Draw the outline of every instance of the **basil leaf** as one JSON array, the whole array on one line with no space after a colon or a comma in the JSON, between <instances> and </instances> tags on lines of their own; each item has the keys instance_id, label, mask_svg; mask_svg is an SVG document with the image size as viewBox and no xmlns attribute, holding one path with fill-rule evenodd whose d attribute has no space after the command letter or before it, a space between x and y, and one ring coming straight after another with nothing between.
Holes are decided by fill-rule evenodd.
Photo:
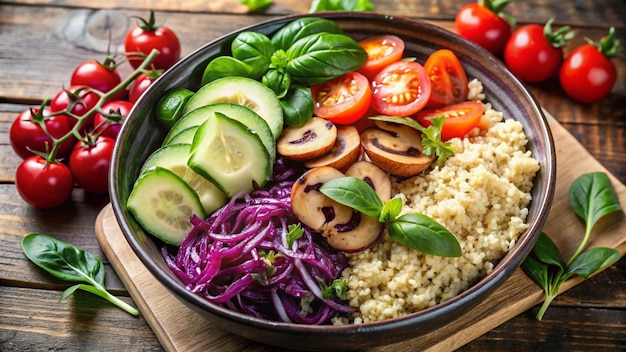
<instances>
[{"instance_id":1,"label":"basil leaf","mask_svg":"<svg viewBox=\"0 0 626 352\"><path fill-rule=\"evenodd\" d=\"M379 218L383 205L380 198L373 188L360 178L348 176L333 179L326 182L320 187L320 192L339 203L345 205L370 217Z\"/></svg>"},{"instance_id":2,"label":"basil leaf","mask_svg":"<svg viewBox=\"0 0 626 352\"><path fill-rule=\"evenodd\" d=\"M582 276L583 278L587 278L592 274L616 262L621 256L617 250L611 248L597 247L588 250L580 254L570 265L567 269L568 272Z\"/></svg>"},{"instance_id":3,"label":"basil leaf","mask_svg":"<svg viewBox=\"0 0 626 352\"><path fill-rule=\"evenodd\" d=\"M343 34L325 33L318 33L303 38L294 43L286 52L289 62L286 70L290 75L293 81L308 85L322 83L343 75L359 68L367 61L368 56L364 49L353 39Z\"/></svg>"},{"instance_id":4,"label":"basil leaf","mask_svg":"<svg viewBox=\"0 0 626 352\"><path fill-rule=\"evenodd\" d=\"M402 209L403 204L401 198L396 197L391 199L384 203L379 217L379 222L388 223L395 220L399 215Z\"/></svg>"},{"instance_id":5,"label":"basil leaf","mask_svg":"<svg viewBox=\"0 0 626 352\"><path fill-rule=\"evenodd\" d=\"M313 0L309 13L321 12L324 11L373 11L373 4L368 0Z\"/></svg>"},{"instance_id":6,"label":"basil leaf","mask_svg":"<svg viewBox=\"0 0 626 352\"><path fill-rule=\"evenodd\" d=\"M101 259L95 256L81 248L56 239L47 235L34 233L26 236L22 242L22 247L25 254L31 261L55 277L65 281L96 283L104 287L104 278L105 272Z\"/></svg>"},{"instance_id":7,"label":"basil leaf","mask_svg":"<svg viewBox=\"0 0 626 352\"><path fill-rule=\"evenodd\" d=\"M531 256L528 256L522 263L521 267L526 274L540 287L545 290L549 290L550 281L548 267L546 264L535 259Z\"/></svg>"},{"instance_id":8,"label":"basil leaf","mask_svg":"<svg viewBox=\"0 0 626 352\"><path fill-rule=\"evenodd\" d=\"M249 31L243 31L233 41L231 48L232 56L237 59L253 68L252 78L259 79L268 69L270 65L270 61L274 51L273 45L271 43L269 38L263 34Z\"/></svg>"},{"instance_id":9,"label":"basil leaf","mask_svg":"<svg viewBox=\"0 0 626 352\"><path fill-rule=\"evenodd\" d=\"M545 264L555 266L561 269L565 269L565 263L561 254L558 248L550 238L548 235L542 232L532 250L532 254L534 255L536 259Z\"/></svg>"},{"instance_id":10,"label":"basil leaf","mask_svg":"<svg viewBox=\"0 0 626 352\"><path fill-rule=\"evenodd\" d=\"M261 82L266 86L273 90L277 97L277 98L281 99L285 97L288 93L291 85L291 79L289 75L277 69L269 69L263 76Z\"/></svg>"},{"instance_id":11,"label":"basil leaf","mask_svg":"<svg viewBox=\"0 0 626 352\"><path fill-rule=\"evenodd\" d=\"M313 115L314 107L314 103L311 91L310 89L304 86L292 86L292 87L286 96L282 99L280 99L280 104L283 111L283 116L285 124L295 127L300 127L310 120Z\"/></svg>"},{"instance_id":12,"label":"basil leaf","mask_svg":"<svg viewBox=\"0 0 626 352\"><path fill-rule=\"evenodd\" d=\"M241 76L255 79L254 78L254 69L249 65L235 58L228 56L221 56L212 60L206 67L202 78L201 85L204 85L214 80L221 78L235 76Z\"/></svg>"},{"instance_id":13,"label":"basil leaf","mask_svg":"<svg viewBox=\"0 0 626 352\"><path fill-rule=\"evenodd\" d=\"M341 29L334 21L317 17L305 17L293 21L280 28L279 30L272 35L271 42L275 50L282 50L286 51L290 48L299 40L307 36L323 32L340 34L344 34Z\"/></svg>"},{"instance_id":14,"label":"basil leaf","mask_svg":"<svg viewBox=\"0 0 626 352\"><path fill-rule=\"evenodd\" d=\"M272 3L272 0L236 0L240 3L248 7L249 11L253 12L254 11L260 10L268 6Z\"/></svg>"},{"instance_id":15,"label":"basil leaf","mask_svg":"<svg viewBox=\"0 0 626 352\"><path fill-rule=\"evenodd\" d=\"M585 221L588 229L590 230L600 218L614 211L621 209L618 199L607 175L602 172L596 172L583 175L576 179L571 185L568 193L570 206L576 213L580 217Z\"/></svg>"},{"instance_id":16,"label":"basil leaf","mask_svg":"<svg viewBox=\"0 0 626 352\"><path fill-rule=\"evenodd\" d=\"M399 243L407 247L412 248L427 254L446 257L458 257L462 255L462 251L459 243L455 236L444 227L431 218L425 215L417 213L410 213L402 216L389 224L388 230L390 237Z\"/></svg>"}]
</instances>

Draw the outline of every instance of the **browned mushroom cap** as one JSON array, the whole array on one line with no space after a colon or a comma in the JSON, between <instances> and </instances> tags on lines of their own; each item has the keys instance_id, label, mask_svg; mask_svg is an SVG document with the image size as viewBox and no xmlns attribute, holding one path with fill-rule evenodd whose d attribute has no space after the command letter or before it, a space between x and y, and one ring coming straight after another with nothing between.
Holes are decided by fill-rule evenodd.
<instances>
[{"instance_id":1,"label":"browned mushroom cap","mask_svg":"<svg viewBox=\"0 0 626 352\"><path fill-rule=\"evenodd\" d=\"M319 190L324 183L332 179L345 176L339 171L327 165L309 170L296 181L292 189L291 200L292 210L301 223L322 234L326 239L329 245L336 249L347 252L354 252L362 250L372 245L382 235L383 225L377 219L369 217L344 205L337 203L323 194Z\"/></svg>"},{"instance_id":2,"label":"browned mushroom cap","mask_svg":"<svg viewBox=\"0 0 626 352\"><path fill-rule=\"evenodd\" d=\"M337 169L342 170L344 169L353 163L358 159L361 147L360 142L360 138L357 128L351 125L337 126L337 136L334 147L327 153L318 158L305 162L305 167L312 168L323 166L330 166Z\"/></svg>"},{"instance_id":3,"label":"browned mushroom cap","mask_svg":"<svg viewBox=\"0 0 626 352\"><path fill-rule=\"evenodd\" d=\"M337 127L331 122L318 117L314 117L301 127L288 127L284 129L277 142L277 152L287 158L296 161L304 161L316 158L329 152L335 144L337 133Z\"/></svg>"},{"instance_id":4,"label":"browned mushroom cap","mask_svg":"<svg viewBox=\"0 0 626 352\"><path fill-rule=\"evenodd\" d=\"M391 174L399 176L408 177L416 175L427 169L431 164L434 157L423 154L423 150L421 136L420 132L408 126L380 121L376 121L376 127L372 127L367 129L361 133L361 143L370 160L384 170Z\"/></svg>"},{"instance_id":5,"label":"browned mushroom cap","mask_svg":"<svg viewBox=\"0 0 626 352\"><path fill-rule=\"evenodd\" d=\"M387 173L379 167L368 161L358 161L351 165L345 172L346 176L353 176L362 179L367 183L377 192L383 203L391 199L392 189L391 181Z\"/></svg>"}]
</instances>

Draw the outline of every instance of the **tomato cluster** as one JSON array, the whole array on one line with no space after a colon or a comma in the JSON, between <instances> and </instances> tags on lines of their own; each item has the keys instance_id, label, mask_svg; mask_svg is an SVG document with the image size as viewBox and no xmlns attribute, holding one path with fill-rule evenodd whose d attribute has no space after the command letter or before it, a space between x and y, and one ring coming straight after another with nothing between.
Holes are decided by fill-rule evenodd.
<instances>
[{"instance_id":1,"label":"tomato cluster","mask_svg":"<svg viewBox=\"0 0 626 352\"><path fill-rule=\"evenodd\" d=\"M431 119L442 115L446 117L441 133L442 140L465 136L470 131L479 124L484 110L482 103L467 101L468 89L468 78L462 65L454 53L446 49L437 50L430 55L423 65L418 62L403 58L405 45L401 38L391 35L385 35L365 39L359 43L368 54L368 60L362 68L325 83L312 86L312 95L315 103L314 114L337 124L354 124L360 129L366 128L371 121L363 117L378 115L405 117L412 117L425 127L431 125Z\"/></svg>"},{"instance_id":2,"label":"tomato cluster","mask_svg":"<svg viewBox=\"0 0 626 352\"><path fill-rule=\"evenodd\" d=\"M557 76L564 91L570 98L583 103L592 103L600 100L609 94L617 79L617 71L610 59L615 56L619 48L619 41L614 40L614 27L610 30L609 35L597 43L592 42L574 49L565 59L562 48L575 36L567 25L553 32L551 28L552 19L543 26L536 24L524 25L514 30L514 19L501 10L513 0L480 0L466 5L459 10L455 19L455 29L458 34L480 45L495 55L503 58L508 68L524 82L535 83Z\"/></svg>"},{"instance_id":3,"label":"tomato cluster","mask_svg":"<svg viewBox=\"0 0 626 352\"><path fill-rule=\"evenodd\" d=\"M21 197L34 208L54 208L69 199L75 186L96 194L106 194L108 190L108 177L110 162L116 140L124 118L128 115L134 104L153 81L180 58L180 44L172 29L155 25L153 11L148 22L142 19L128 31L125 40L125 59L119 63L108 53L103 62L90 59L78 65L71 75L68 86L60 90L49 102L45 101L39 106L22 111L11 124L9 135L11 145L16 154L23 160L16 170L15 185ZM119 65L127 61L135 70L124 80L118 71Z\"/></svg>"}]
</instances>

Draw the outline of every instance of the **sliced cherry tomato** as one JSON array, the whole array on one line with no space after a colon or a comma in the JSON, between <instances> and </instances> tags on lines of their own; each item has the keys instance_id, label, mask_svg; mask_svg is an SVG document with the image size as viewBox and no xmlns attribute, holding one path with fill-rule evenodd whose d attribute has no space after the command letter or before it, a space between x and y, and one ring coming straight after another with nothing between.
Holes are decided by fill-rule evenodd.
<instances>
[{"instance_id":1,"label":"sliced cherry tomato","mask_svg":"<svg viewBox=\"0 0 626 352\"><path fill-rule=\"evenodd\" d=\"M372 93L373 91L372 108L378 113L390 116L409 116L414 114L423 108L429 100L431 93L431 83L422 65L413 61L398 61L386 67L376 76L372 82Z\"/></svg>"},{"instance_id":2,"label":"sliced cherry tomato","mask_svg":"<svg viewBox=\"0 0 626 352\"><path fill-rule=\"evenodd\" d=\"M93 124L94 126L95 132L101 132L101 135L109 137L113 139L117 139L123 121L128 115L133 106L133 104L127 101L121 100L114 100L106 103L101 108L104 114L112 115L108 117L100 113L96 113ZM111 120L115 118L120 120L116 122Z\"/></svg>"},{"instance_id":3,"label":"sliced cherry tomato","mask_svg":"<svg viewBox=\"0 0 626 352\"><path fill-rule=\"evenodd\" d=\"M36 155L24 160L18 167L16 171L15 182L16 189L22 198L30 205L37 208L52 208L60 205L67 201L70 197L74 186L73 179L70 169L64 164L59 162L53 162L47 163L45 159L40 156Z\"/></svg>"},{"instance_id":4,"label":"sliced cherry tomato","mask_svg":"<svg viewBox=\"0 0 626 352\"><path fill-rule=\"evenodd\" d=\"M455 31L460 35L478 44L492 53L496 55L501 55L508 39L511 33L511 25L505 20L501 14L501 9L511 1L486 0L467 4L459 10L455 18Z\"/></svg>"},{"instance_id":5,"label":"sliced cherry tomato","mask_svg":"<svg viewBox=\"0 0 626 352\"><path fill-rule=\"evenodd\" d=\"M41 127L39 123L33 121L33 112L37 119L43 119L48 133L55 138L60 138L69 133L72 127L68 117L63 115L53 116L48 116L51 110L46 106L40 115L39 113L40 109L38 108L29 109L22 111L16 118L11 125L9 135L10 142L13 149L23 160L35 154L32 151L44 153L49 152L52 147L51 140ZM75 138L71 138L62 143L57 151L56 158L63 158L68 156L75 142Z\"/></svg>"},{"instance_id":6,"label":"sliced cherry tomato","mask_svg":"<svg viewBox=\"0 0 626 352\"><path fill-rule=\"evenodd\" d=\"M60 91L59 91L51 101L50 106L51 112L60 112L68 109L73 114L79 117L83 117L88 112L97 104L100 98L97 94L91 91L89 87L85 86L70 86ZM93 122L94 114L91 114L82 125L81 132L82 133L89 130L93 127ZM73 127L76 124L77 120L69 119Z\"/></svg>"},{"instance_id":7,"label":"sliced cherry tomato","mask_svg":"<svg viewBox=\"0 0 626 352\"><path fill-rule=\"evenodd\" d=\"M392 35L385 35L368 38L358 42L368 54L368 59L364 66L358 70L361 73L371 80L384 68L392 63L399 61L403 56L405 45L404 41L399 37Z\"/></svg>"},{"instance_id":8,"label":"sliced cherry tomato","mask_svg":"<svg viewBox=\"0 0 626 352\"><path fill-rule=\"evenodd\" d=\"M519 78L523 81L528 82L540 82L546 80L554 75L558 70L563 60L563 53L562 48L573 34L573 32L569 32L569 27L565 26L554 32L551 29L552 19L544 26L533 24L522 26L515 30L508 41L504 53L504 60L509 69Z\"/></svg>"},{"instance_id":9,"label":"sliced cherry tomato","mask_svg":"<svg viewBox=\"0 0 626 352\"><path fill-rule=\"evenodd\" d=\"M424 68L430 80L432 88L431 94L427 106L430 107L438 107L466 101L468 92L468 81L466 73L461 63L457 57L451 50L445 49L441 49L432 53L425 62Z\"/></svg>"},{"instance_id":10,"label":"sliced cherry tomato","mask_svg":"<svg viewBox=\"0 0 626 352\"><path fill-rule=\"evenodd\" d=\"M600 43L587 44L574 49L566 58L560 68L559 77L561 85L567 95L573 99L583 103L592 103L602 99L608 95L612 89L617 79L617 71L613 63L609 58L615 56L620 47L620 43L614 37L614 28L611 28L608 36L602 39Z\"/></svg>"},{"instance_id":11,"label":"sliced cherry tomato","mask_svg":"<svg viewBox=\"0 0 626 352\"><path fill-rule=\"evenodd\" d=\"M121 77L116 68L115 63L107 59L104 64L92 59L91 59L78 65L71 76L70 84L73 86L87 86L104 93L106 93L118 86L121 82ZM111 100L125 99L126 91L122 89L112 97Z\"/></svg>"},{"instance_id":12,"label":"sliced cherry tomato","mask_svg":"<svg viewBox=\"0 0 626 352\"><path fill-rule=\"evenodd\" d=\"M103 194L108 192L108 176L113 149L115 144L115 140L101 135L90 145L82 141L77 142L69 158L69 166L72 174L77 184L86 191L99 194Z\"/></svg>"},{"instance_id":13,"label":"sliced cherry tomato","mask_svg":"<svg viewBox=\"0 0 626 352\"><path fill-rule=\"evenodd\" d=\"M482 103L473 101L468 101L435 109L425 109L419 112L415 117L420 124L424 126L429 126L432 124L430 120L435 117L441 116L445 116L446 119L442 128L441 135L441 140L446 141L452 138L464 136L477 126L480 121L484 111L484 107Z\"/></svg>"},{"instance_id":14,"label":"sliced cherry tomato","mask_svg":"<svg viewBox=\"0 0 626 352\"><path fill-rule=\"evenodd\" d=\"M172 66L179 60L181 53L181 48L179 40L175 33L169 28L163 25L159 26L155 23L154 11L151 11L149 20L139 19L139 23L132 27L126 35L124 44L127 54L129 62L134 69L138 68L143 61L144 57L154 49L159 50L159 55L152 61L151 65L158 69L166 70Z\"/></svg>"},{"instance_id":15,"label":"sliced cherry tomato","mask_svg":"<svg viewBox=\"0 0 626 352\"><path fill-rule=\"evenodd\" d=\"M128 96L130 102L134 104L156 79L162 74L162 70L155 70L157 71L152 71L138 75L131 86Z\"/></svg>"},{"instance_id":16,"label":"sliced cherry tomato","mask_svg":"<svg viewBox=\"0 0 626 352\"><path fill-rule=\"evenodd\" d=\"M328 82L312 86L311 88L314 101L314 114L337 124L350 124L360 120L369 109L372 98L372 91L370 87L369 82L365 76L358 72L350 72L350 73L332 80Z\"/></svg>"}]
</instances>

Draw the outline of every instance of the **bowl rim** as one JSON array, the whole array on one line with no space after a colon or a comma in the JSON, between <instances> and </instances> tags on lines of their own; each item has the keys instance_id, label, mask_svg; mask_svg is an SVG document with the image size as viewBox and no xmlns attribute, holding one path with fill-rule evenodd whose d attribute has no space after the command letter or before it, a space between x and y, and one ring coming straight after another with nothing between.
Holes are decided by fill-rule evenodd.
<instances>
[{"instance_id":1,"label":"bowl rim","mask_svg":"<svg viewBox=\"0 0 626 352\"><path fill-rule=\"evenodd\" d=\"M479 296L491 293L505 281L504 279L515 271L530 251L547 219L549 209L553 199L556 180L556 153L548 122L535 98L511 72L503 70L508 79L521 88L525 99L530 102L537 117L541 136L545 141L545 151L549 157L541 168L546 177L545 193L541 193L541 197L532 199L539 211L536 219L521 236L521 240L500 261L491 272L454 297L428 308L400 317L359 324L335 325L307 325L266 320L241 313L211 303L199 295L186 290L182 284L160 270L155 261L143 254L142 246L134 236L128 222L128 214L119 200L115 171L120 148L116 142L109 177L110 192L113 210L124 236L132 249L153 276L177 296L187 303L212 315L265 330L287 329L291 332L307 334L314 333L332 337L347 334L354 334L386 332L406 326L407 322L414 325L434 320L440 315L456 311L469 301L473 301ZM206 43L175 64L173 68L186 63L191 58L202 54L205 48L228 39L243 31L254 30L279 23L285 23L298 18L315 16L330 19L359 19L383 21L395 26L399 24L424 27L444 36L456 35L444 28L420 19L402 16L393 16L370 12L323 12L312 14L300 14L277 17L246 26L218 37ZM491 54L476 44L459 37L457 40L479 52L483 52L485 57L495 59ZM166 75L154 82L150 90ZM125 122L121 134L128 123ZM505 261L511 265L501 265Z\"/></svg>"}]
</instances>

